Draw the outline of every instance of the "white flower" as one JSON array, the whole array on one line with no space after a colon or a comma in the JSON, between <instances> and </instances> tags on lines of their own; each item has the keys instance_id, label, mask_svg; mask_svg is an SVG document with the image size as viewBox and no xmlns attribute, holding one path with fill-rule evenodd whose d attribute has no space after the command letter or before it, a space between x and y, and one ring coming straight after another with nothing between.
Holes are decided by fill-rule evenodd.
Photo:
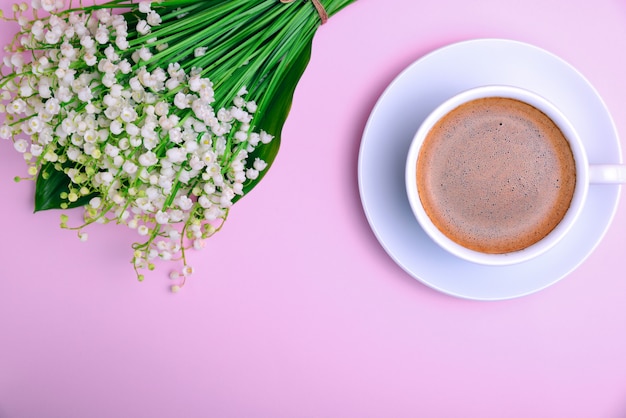
<instances>
[{"instance_id":1,"label":"white flower","mask_svg":"<svg viewBox=\"0 0 626 418\"><path fill-rule=\"evenodd\" d=\"M254 169L259 170L257 171L262 171L267 167L267 163L259 158L255 158L255 160L253 164Z\"/></svg>"},{"instance_id":2,"label":"white flower","mask_svg":"<svg viewBox=\"0 0 626 418\"><path fill-rule=\"evenodd\" d=\"M132 175L136 173L138 169L137 165L131 161L130 160L126 160L123 165L123 169L127 174Z\"/></svg>"},{"instance_id":3,"label":"white flower","mask_svg":"<svg viewBox=\"0 0 626 418\"><path fill-rule=\"evenodd\" d=\"M118 148L119 146L120 150L125 151L129 149L129 142L128 138L121 138L118 143Z\"/></svg>"},{"instance_id":4,"label":"white flower","mask_svg":"<svg viewBox=\"0 0 626 418\"><path fill-rule=\"evenodd\" d=\"M41 37L43 34L44 28L44 24L42 20L35 20L32 25L31 29L31 33L36 37Z\"/></svg>"},{"instance_id":5,"label":"white flower","mask_svg":"<svg viewBox=\"0 0 626 418\"><path fill-rule=\"evenodd\" d=\"M105 25L110 23L111 21L111 13L109 9L100 9L96 11L96 16L98 20L99 21Z\"/></svg>"},{"instance_id":6,"label":"white flower","mask_svg":"<svg viewBox=\"0 0 626 418\"><path fill-rule=\"evenodd\" d=\"M151 10L151 1L148 1L144 0L139 2L139 11L142 13L146 14L150 12Z\"/></svg>"},{"instance_id":7,"label":"white flower","mask_svg":"<svg viewBox=\"0 0 626 418\"><path fill-rule=\"evenodd\" d=\"M169 193L171 190L173 186L173 179L170 177L161 175L158 179L158 183L157 184L162 188L165 193Z\"/></svg>"},{"instance_id":8,"label":"white flower","mask_svg":"<svg viewBox=\"0 0 626 418\"><path fill-rule=\"evenodd\" d=\"M167 160L172 163L178 163L182 162L186 160L186 154L183 150L183 149L176 147L167 150L166 153Z\"/></svg>"},{"instance_id":9,"label":"white flower","mask_svg":"<svg viewBox=\"0 0 626 418\"><path fill-rule=\"evenodd\" d=\"M137 119L137 113L134 108L129 106L124 106L126 107L123 107L120 114L120 118L125 122L132 122Z\"/></svg>"},{"instance_id":10,"label":"white flower","mask_svg":"<svg viewBox=\"0 0 626 418\"><path fill-rule=\"evenodd\" d=\"M194 50L194 55L195 57L199 57L205 55L207 51L207 47L199 47Z\"/></svg>"},{"instance_id":11,"label":"white flower","mask_svg":"<svg viewBox=\"0 0 626 418\"><path fill-rule=\"evenodd\" d=\"M105 147L105 154L111 157L115 157L119 155L119 148L111 144L106 144Z\"/></svg>"},{"instance_id":12,"label":"white flower","mask_svg":"<svg viewBox=\"0 0 626 418\"><path fill-rule=\"evenodd\" d=\"M52 115L56 115L60 112L60 107L59 100L55 98L49 98L45 103L44 107L45 111Z\"/></svg>"},{"instance_id":13,"label":"white flower","mask_svg":"<svg viewBox=\"0 0 626 418\"><path fill-rule=\"evenodd\" d=\"M104 113L107 119L111 120L112 121L118 118L121 110L119 106L113 106L105 108Z\"/></svg>"},{"instance_id":14,"label":"white flower","mask_svg":"<svg viewBox=\"0 0 626 418\"><path fill-rule=\"evenodd\" d=\"M72 59L77 56L76 55L76 49L68 42L66 41L61 44L61 54L65 57L71 59Z\"/></svg>"},{"instance_id":15,"label":"white flower","mask_svg":"<svg viewBox=\"0 0 626 418\"><path fill-rule=\"evenodd\" d=\"M143 47L138 51L139 55L139 58L142 60L146 61L150 60L151 57L152 59L152 54L148 48L144 47Z\"/></svg>"},{"instance_id":16,"label":"white flower","mask_svg":"<svg viewBox=\"0 0 626 418\"><path fill-rule=\"evenodd\" d=\"M24 153L27 151L28 147L28 142L24 139L19 139L14 142L14 148L20 153Z\"/></svg>"},{"instance_id":17,"label":"white flower","mask_svg":"<svg viewBox=\"0 0 626 418\"><path fill-rule=\"evenodd\" d=\"M164 101L160 101L155 105L154 109L154 113L159 116L164 116L168 115L169 111L169 105L168 103Z\"/></svg>"},{"instance_id":18,"label":"white flower","mask_svg":"<svg viewBox=\"0 0 626 418\"><path fill-rule=\"evenodd\" d=\"M117 69L117 65L114 64L110 59L106 58L107 59L100 59L98 63L98 70L102 73L115 73Z\"/></svg>"},{"instance_id":19,"label":"white flower","mask_svg":"<svg viewBox=\"0 0 626 418\"><path fill-rule=\"evenodd\" d=\"M180 84L180 80L173 78L169 78L165 83L165 87L169 90L173 90L179 86Z\"/></svg>"},{"instance_id":20,"label":"white flower","mask_svg":"<svg viewBox=\"0 0 626 418\"><path fill-rule=\"evenodd\" d=\"M121 98L122 96L123 87L122 86L118 84L113 84L115 85L110 86L110 94L109 92L110 97L117 99ZM117 105L118 101L116 100L113 105Z\"/></svg>"},{"instance_id":21,"label":"white flower","mask_svg":"<svg viewBox=\"0 0 626 418\"><path fill-rule=\"evenodd\" d=\"M10 65L14 66L18 70L23 67L25 62L24 59L23 55L20 53L16 53L11 55L10 60Z\"/></svg>"},{"instance_id":22,"label":"white flower","mask_svg":"<svg viewBox=\"0 0 626 418\"><path fill-rule=\"evenodd\" d=\"M120 102L120 97L114 95L115 91L116 91L115 86L111 86L111 90L110 94L105 95L102 99L102 103L109 108L114 108L119 106Z\"/></svg>"},{"instance_id":23,"label":"white flower","mask_svg":"<svg viewBox=\"0 0 626 418\"><path fill-rule=\"evenodd\" d=\"M192 275L194 271L194 270L191 266L187 265L185 265L182 270L182 274L184 277L188 277Z\"/></svg>"},{"instance_id":24,"label":"white flower","mask_svg":"<svg viewBox=\"0 0 626 418\"><path fill-rule=\"evenodd\" d=\"M102 78L102 84L106 86L106 87L110 87L114 85L117 81L115 74L112 72L107 72Z\"/></svg>"},{"instance_id":25,"label":"white flower","mask_svg":"<svg viewBox=\"0 0 626 418\"><path fill-rule=\"evenodd\" d=\"M173 209L170 214L170 221L173 222L180 222L187 219L185 215L182 210L174 209ZM170 236L172 237L171 233Z\"/></svg>"},{"instance_id":26,"label":"white flower","mask_svg":"<svg viewBox=\"0 0 626 418\"><path fill-rule=\"evenodd\" d=\"M72 61L69 58L65 57L61 57L58 62L58 69L61 70L68 70L70 66ZM71 84L71 81L68 82L65 77L58 77L63 79L59 81L64 85L67 85Z\"/></svg>"},{"instance_id":27,"label":"white flower","mask_svg":"<svg viewBox=\"0 0 626 418\"><path fill-rule=\"evenodd\" d=\"M70 63L69 59L65 58L62 58L59 62L59 66L61 66L61 61L66 61L68 66L68 68L62 69L58 69L63 73L62 75L58 75L59 79L59 84L60 84L65 87L69 87L73 82L75 78L76 71L72 69L69 69L69 65Z\"/></svg>"},{"instance_id":28,"label":"white flower","mask_svg":"<svg viewBox=\"0 0 626 418\"><path fill-rule=\"evenodd\" d=\"M150 151L148 151L138 157L138 161L142 166L147 167L157 164L158 160L156 154Z\"/></svg>"},{"instance_id":29,"label":"white flower","mask_svg":"<svg viewBox=\"0 0 626 418\"><path fill-rule=\"evenodd\" d=\"M158 139L156 135L152 136L148 136L150 137L143 136L143 145L147 150L151 150L155 148L158 142Z\"/></svg>"},{"instance_id":30,"label":"white flower","mask_svg":"<svg viewBox=\"0 0 626 418\"><path fill-rule=\"evenodd\" d=\"M131 136L130 140L129 138L130 144L131 146L136 148L142 145L142 139L138 137L134 136Z\"/></svg>"},{"instance_id":31,"label":"white flower","mask_svg":"<svg viewBox=\"0 0 626 418\"><path fill-rule=\"evenodd\" d=\"M45 161L52 162L57 162L58 160L58 155L53 152L54 151L48 151L43 157Z\"/></svg>"},{"instance_id":32,"label":"white flower","mask_svg":"<svg viewBox=\"0 0 626 418\"><path fill-rule=\"evenodd\" d=\"M59 102L66 103L71 101L73 97L73 96L69 88L64 86L60 86L57 90L56 89L55 96Z\"/></svg>"},{"instance_id":33,"label":"white flower","mask_svg":"<svg viewBox=\"0 0 626 418\"><path fill-rule=\"evenodd\" d=\"M39 3L42 9L48 12L54 11L57 5L57 1L55 0L40 0L40 2Z\"/></svg>"},{"instance_id":34,"label":"white flower","mask_svg":"<svg viewBox=\"0 0 626 418\"><path fill-rule=\"evenodd\" d=\"M260 141L260 136L258 133L254 132L253 132L249 135L248 139L248 143L253 147L256 147Z\"/></svg>"},{"instance_id":35,"label":"white flower","mask_svg":"<svg viewBox=\"0 0 626 418\"><path fill-rule=\"evenodd\" d=\"M243 142L247 140L248 136L247 132L239 131L237 132L236 132L234 137L237 142Z\"/></svg>"},{"instance_id":36,"label":"white flower","mask_svg":"<svg viewBox=\"0 0 626 418\"><path fill-rule=\"evenodd\" d=\"M190 103L186 95L182 92L178 92L175 96L174 101L174 105L180 109L184 109L189 107Z\"/></svg>"},{"instance_id":37,"label":"white flower","mask_svg":"<svg viewBox=\"0 0 626 418\"><path fill-rule=\"evenodd\" d=\"M28 135L29 136L33 135L34 133L30 128L29 124L25 122L21 124L20 123L20 128L24 134Z\"/></svg>"},{"instance_id":38,"label":"white flower","mask_svg":"<svg viewBox=\"0 0 626 418\"><path fill-rule=\"evenodd\" d=\"M93 97L92 90L88 87L82 87L78 92L77 96L81 101L86 102L90 101Z\"/></svg>"},{"instance_id":39,"label":"white flower","mask_svg":"<svg viewBox=\"0 0 626 418\"><path fill-rule=\"evenodd\" d=\"M242 108L245 104L245 103L244 99L240 96L237 96L233 101L234 105L238 108Z\"/></svg>"},{"instance_id":40,"label":"white flower","mask_svg":"<svg viewBox=\"0 0 626 418\"><path fill-rule=\"evenodd\" d=\"M92 37L87 35L84 35L80 40L80 44L87 50L88 50L92 49L95 45L95 43Z\"/></svg>"},{"instance_id":41,"label":"white flower","mask_svg":"<svg viewBox=\"0 0 626 418\"><path fill-rule=\"evenodd\" d=\"M259 172L255 169L248 169L246 172L246 177L249 179L254 180L258 178L259 174Z\"/></svg>"},{"instance_id":42,"label":"white flower","mask_svg":"<svg viewBox=\"0 0 626 418\"><path fill-rule=\"evenodd\" d=\"M273 136L264 131L261 131L260 136L260 140L263 144L267 144L272 141L273 137Z\"/></svg>"},{"instance_id":43,"label":"white flower","mask_svg":"<svg viewBox=\"0 0 626 418\"><path fill-rule=\"evenodd\" d=\"M92 129L87 129L84 133L83 137L86 143L93 144L96 142L97 138L97 133Z\"/></svg>"},{"instance_id":44,"label":"white flower","mask_svg":"<svg viewBox=\"0 0 626 418\"><path fill-rule=\"evenodd\" d=\"M95 35L95 38L98 43L102 45L107 44L109 41L109 32L106 26L100 25Z\"/></svg>"},{"instance_id":45,"label":"white flower","mask_svg":"<svg viewBox=\"0 0 626 418\"><path fill-rule=\"evenodd\" d=\"M26 102L20 98L14 100L7 109L7 112L10 113L16 114L23 113L26 108Z\"/></svg>"},{"instance_id":46,"label":"white flower","mask_svg":"<svg viewBox=\"0 0 626 418\"><path fill-rule=\"evenodd\" d=\"M203 187L203 191L208 195L212 195L216 190L215 185L209 182L207 182Z\"/></svg>"},{"instance_id":47,"label":"white flower","mask_svg":"<svg viewBox=\"0 0 626 418\"><path fill-rule=\"evenodd\" d=\"M11 137L12 135L12 131L10 127L5 123L0 126L0 138L5 139L7 139Z\"/></svg>"},{"instance_id":48,"label":"white flower","mask_svg":"<svg viewBox=\"0 0 626 418\"><path fill-rule=\"evenodd\" d=\"M42 122L41 118L34 116L36 117L33 117L28 120L28 124L31 132L36 133L37 133L41 132L44 126L43 122Z\"/></svg>"},{"instance_id":49,"label":"white flower","mask_svg":"<svg viewBox=\"0 0 626 418\"><path fill-rule=\"evenodd\" d=\"M96 65L97 61L97 57L92 53L90 52L88 52L84 54L83 59L85 63L89 66L93 66Z\"/></svg>"},{"instance_id":50,"label":"white flower","mask_svg":"<svg viewBox=\"0 0 626 418\"><path fill-rule=\"evenodd\" d=\"M124 74L128 74L132 71L132 67L129 62L125 59L118 63L118 68L120 72Z\"/></svg>"},{"instance_id":51,"label":"white flower","mask_svg":"<svg viewBox=\"0 0 626 418\"><path fill-rule=\"evenodd\" d=\"M105 48L104 53L107 59L113 62L115 62L119 60L120 59L119 55L115 52L115 50L112 45L110 45Z\"/></svg>"},{"instance_id":52,"label":"white flower","mask_svg":"<svg viewBox=\"0 0 626 418\"><path fill-rule=\"evenodd\" d=\"M190 159L189 160L189 165L191 169L197 171L195 172L200 172L205 166L205 165L198 155L192 155Z\"/></svg>"},{"instance_id":53,"label":"white flower","mask_svg":"<svg viewBox=\"0 0 626 418\"><path fill-rule=\"evenodd\" d=\"M162 21L160 15L153 10L147 14L146 20L150 26L155 26L159 25Z\"/></svg>"},{"instance_id":54,"label":"white flower","mask_svg":"<svg viewBox=\"0 0 626 418\"><path fill-rule=\"evenodd\" d=\"M112 163L113 161L113 166L118 168L122 166L124 162L124 158L122 156L118 155L119 156L114 157Z\"/></svg>"},{"instance_id":55,"label":"white flower","mask_svg":"<svg viewBox=\"0 0 626 418\"><path fill-rule=\"evenodd\" d=\"M33 89L30 84L26 81L20 85L19 90L19 95L22 97L26 98L32 96L34 92Z\"/></svg>"},{"instance_id":56,"label":"white flower","mask_svg":"<svg viewBox=\"0 0 626 418\"><path fill-rule=\"evenodd\" d=\"M139 20L136 26L136 29L139 34L144 35L145 35L150 32L152 26L148 25L147 21L142 19L143 20Z\"/></svg>"},{"instance_id":57,"label":"white flower","mask_svg":"<svg viewBox=\"0 0 626 418\"><path fill-rule=\"evenodd\" d=\"M155 221L159 224L167 224L169 221L169 215L165 212L159 210L155 215Z\"/></svg>"},{"instance_id":58,"label":"white flower","mask_svg":"<svg viewBox=\"0 0 626 418\"><path fill-rule=\"evenodd\" d=\"M139 86L151 87L154 83L152 79L151 74L147 71L145 67L142 67L137 74L136 79L139 83L140 84L135 83L135 86L131 85L132 90L143 90L143 87L139 88Z\"/></svg>"},{"instance_id":59,"label":"white flower","mask_svg":"<svg viewBox=\"0 0 626 418\"><path fill-rule=\"evenodd\" d=\"M172 129L178 124L179 120L179 118L175 115L170 115L169 117L165 116L161 116L159 119L159 125L164 131L168 131Z\"/></svg>"},{"instance_id":60,"label":"white flower","mask_svg":"<svg viewBox=\"0 0 626 418\"><path fill-rule=\"evenodd\" d=\"M39 157L42 154L43 150L43 146L42 146L38 144L31 144L30 150L31 154L35 157Z\"/></svg>"},{"instance_id":61,"label":"white flower","mask_svg":"<svg viewBox=\"0 0 626 418\"><path fill-rule=\"evenodd\" d=\"M193 206L193 201L189 198L188 197L183 195L178 198L177 201L178 206L183 210L186 211L190 210Z\"/></svg>"},{"instance_id":62,"label":"white flower","mask_svg":"<svg viewBox=\"0 0 626 418\"><path fill-rule=\"evenodd\" d=\"M180 127L176 127L174 128L169 130L168 133L169 140L173 143L178 144L182 142L182 131Z\"/></svg>"},{"instance_id":63,"label":"white flower","mask_svg":"<svg viewBox=\"0 0 626 418\"><path fill-rule=\"evenodd\" d=\"M112 173L108 171L104 171L106 172L99 173L96 175L102 183L106 185L110 185L113 181L114 177Z\"/></svg>"},{"instance_id":64,"label":"white flower","mask_svg":"<svg viewBox=\"0 0 626 418\"><path fill-rule=\"evenodd\" d=\"M232 116L230 112L226 109L222 108L223 109L219 109L217 113L217 119L221 122L229 122L232 120Z\"/></svg>"},{"instance_id":65,"label":"white flower","mask_svg":"<svg viewBox=\"0 0 626 418\"><path fill-rule=\"evenodd\" d=\"M121 50L125 50L128 49L129 45L129 43L127 40L125 36L121 36L118 34L115 41L116 46Z\"/></svg>"},{"instance_id":66,"label":"white flower","mask_svg":"<svg viewBox=\"0 0 626 418\"><path fill-rule=\"evenodd\" d=\"M93 114L100 113L100 109L95 106L92 102L90 102L86 105L85 109L88 114Z\"/></svg>"},{"instance_id":67,"label":"white flower","mask_svg":"<svg viewBox=\"0 0 626 418\"><path fill-rule=\"evenodd\" d=\"M114 134L117 135L123 132L123 127L121 122L117 120L113 120L115 121L112 121L109 127L110 131Z\"/></svg>"},{"instance_id":68,"label":"white flower","mask_svg":"<svg viewBox=\"0 0 626 418\"><path fill-rule=\"evenodd\" d=\"M194 92L198 92L204 89L211 89L213 85L212 84L209 79L199 77L198 75L193 75L195 76L190 77L189 82L188 80L190 90Z\"/></svg>"},{"instance_id":69,"label":"white flower","mask_svg":"<svg viewBox=\"0 0 626 418\"><path fill-rule=\"evenodd\" d=\"M211 207L212 206L212 202L210 200L206 195L203 195L198 198L198 203L202 208L206 209Z\"/></svg>"},{"instance_id":70,"label":"white flower","mask_svg":"<svg viewBox=\"0 0 626 418\"><path fill-rule=\"evenodd\" d=\"M99 209L102 203L102 199L99 197L94 197L89 201L89 205L94 209Z\"/></svg>"},{"instance_id":71,"label":"white flower","mask_svg":"<svg viewBox=\"0 0 626 418\"><path fill-rule=\"evenodd\" d=\"M126 133L132 137L136 136L140 134L140 130L138 126L132 123L126 123L125 128Z\"/></svg>"},{"instance_id":72,"label":"white flower","mask_svg":"<svg viewBox=\"0 0 626 418\"><path fill-rule=\"evenodd\" d=\"M144 90L136 90L138 91L134 91L131 93L131 97L137 104L142 103L147 103L148 99L147 101L148 93Z\"/></svg>"},{"instance_id":73,"label":"white flower","mask_svg":"<svg viewBox=\"0 0 626 418\"><path fill-rule=\"evenodd\" d=\"M255 113L257 109L257 105L256 102L252 101L248 101L246 104L246 107L249 113Z\"/></svg>"},{"instance_id":74,"label":"white flower","mask_svg":"<svg viewBox=\"0 0 626 418\"><path fill-rule=\"evenodd\" d=\"M220 208L217 206L212 206L204 211L203 213L205 220L209 221L213 221L219 218L222 214Z\"/></svg>"},{"instance_id":75,"label":"white flower","mask_svg":"<svg viewBox=\"0 0 626 418\"><path fill-rule=\"evenodd\" d=\"M158 189L154 187L151 187L146 190L146 195L148 198L148 199L152 201L158 198L160 194L160 193Z\"/></svg>"},{"instance_id":76,"label":"white flower","mask_svg":"<svg viewBox=\"0 0 626 418\"><path fill-rule=\"evenodd\" d=\"M242 183L245 181L246 177L246 173L242 170L240 171L236 171L234 174L234 181L237 183ZM252 170L255 171L257 170Z\"/></svg>"}]
</instances>

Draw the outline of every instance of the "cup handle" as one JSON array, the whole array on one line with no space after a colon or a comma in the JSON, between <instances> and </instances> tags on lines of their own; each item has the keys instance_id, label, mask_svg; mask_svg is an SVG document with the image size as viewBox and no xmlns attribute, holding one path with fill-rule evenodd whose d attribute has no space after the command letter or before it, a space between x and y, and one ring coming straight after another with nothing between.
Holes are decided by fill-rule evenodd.
<instances>
[{"instance_id":1,"label":"cup handle","mask_svg":"<svg viewBox=\"0 0 626 418\"><path fill-rule=\"evenodd\" d=\"M589 180L591 184L622 184L626 183L626 165L622 164L594 164L589 166Z\"/></svg>"}]
</instances>

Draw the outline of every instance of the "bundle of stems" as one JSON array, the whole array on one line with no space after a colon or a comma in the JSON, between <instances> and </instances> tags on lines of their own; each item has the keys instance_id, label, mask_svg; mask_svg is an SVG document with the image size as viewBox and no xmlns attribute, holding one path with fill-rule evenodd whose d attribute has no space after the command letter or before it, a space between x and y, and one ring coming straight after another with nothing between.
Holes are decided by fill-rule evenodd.
<instances>
[{"instance_id":1,"label":"bundle of stems","mask_svg":"<svg viewBox=\"0 0 626 418\"><path fill-rule=\"evenodd\" d=\"M259 109L251 125L260 127L278 137L289 110L294 89L310 59L312 39L322 21L312 2L301 0L289 3L283 3L276 0L171 0L152 5L162 17L162 23L150 33L145 35L135 34L129 50L137 49L156 37L159 43L165 43L169 46L144 63L149 70L171 62L177 62L188 72L195 68L201 68L201 73L213 81L215 93L215 107L220 108L227 105L241 88L247 88L249 97L256 101ZM330 17L355 0L324 0L324 8ZM277 152L279 141L273 141L271 146L261 147L256 153L270 164ZM130 7L132 2L120 1L95 7ZM257 179L247 184L245 190L249 191L262 177L262 173ZM203 53L199 56L194 56L193 52L199 50Z\"/></svg>"}]
</instances>

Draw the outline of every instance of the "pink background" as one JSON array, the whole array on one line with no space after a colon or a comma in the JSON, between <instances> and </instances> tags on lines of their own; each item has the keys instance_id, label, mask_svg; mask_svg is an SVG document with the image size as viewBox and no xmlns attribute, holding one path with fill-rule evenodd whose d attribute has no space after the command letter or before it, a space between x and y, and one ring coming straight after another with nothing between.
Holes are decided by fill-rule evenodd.
<instances>
[{"instance_id":1,"label":"pink background","mask_svg":"<svg viewBox=\"0 0 626 418\"><path fill-rule=\"evenodd\" d=\"M623 195L618 213L605 239L583 265L558 284L530 296L503 302L473 302L436 293L408 275L390 259L373 235L364 215L357 188L357 156L367 116L383 90L403 68L424 54L454 41L494 36L527 42L551 51L577 67L599 91L611 111L619 132L626 132L626 3L620 0L507 0L466 1L360 0L331 19L316 35L312 60L298 88L278 159L260 186L234 208L224 229L210 240L205 251L190 254L196 273L178 296L168 292L167 268L150 274L142 284L137 282L129 262L133 232L110 226L91 228L89 241L81 244L73 233L59 229L59 213L31 214L32 183L14 184L11 178L24 172L23 163L7 141L0 142L0 190L3 196L0 250L0 418L55 417L626 417L626 208ZM2 44L14 27L3 23Z\"/></svg>"}]
</instances>

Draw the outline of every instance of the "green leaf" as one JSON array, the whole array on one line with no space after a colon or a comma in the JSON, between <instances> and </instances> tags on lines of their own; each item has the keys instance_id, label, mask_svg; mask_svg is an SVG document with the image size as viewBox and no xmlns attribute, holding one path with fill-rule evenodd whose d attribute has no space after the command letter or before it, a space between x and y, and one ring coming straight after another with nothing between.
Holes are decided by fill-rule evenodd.
<instances>
[{"instance_id":1,"label":"green leaf","mask_svg":"<svg viewBox=\"0 0 626 418\"><path fill-rule=\"evenodd\" d=\"M68 193L71 181L69 177L64 173L55 169L53 163L45 163L42 167L36 180L35 191L35 203L34 212L52 209L62 209L78 207L86 205L93 197L97 196L96 192L87 196L80 197L76 202L70 202L61 198L63 192Z\"/></svg>"},{"instance_id":2,"label":"green leaf","mask_svg":"<svg viewBox=\"0 0 626 418\"><path fill-rule=\"evenodd\" d=\"M254 151L249 157L249 161L253 161L257 157L265 161L268 165L266 169L261 172L259 176L244 187L244 195L254 188L262 179L269 169L277 154L280 146L282 130L291 108L294 93L298 83L306 68L311 58L312 40L306 43L298 55L290 63L286 63L289 67L284 71L276 72L282 77L278 88L270 92L271 96L270 100L264 108L259 110L261 113L255 122L258 127L273 135L274 139L268 144L259 144Z\"/></svg>"}]
</instances>

